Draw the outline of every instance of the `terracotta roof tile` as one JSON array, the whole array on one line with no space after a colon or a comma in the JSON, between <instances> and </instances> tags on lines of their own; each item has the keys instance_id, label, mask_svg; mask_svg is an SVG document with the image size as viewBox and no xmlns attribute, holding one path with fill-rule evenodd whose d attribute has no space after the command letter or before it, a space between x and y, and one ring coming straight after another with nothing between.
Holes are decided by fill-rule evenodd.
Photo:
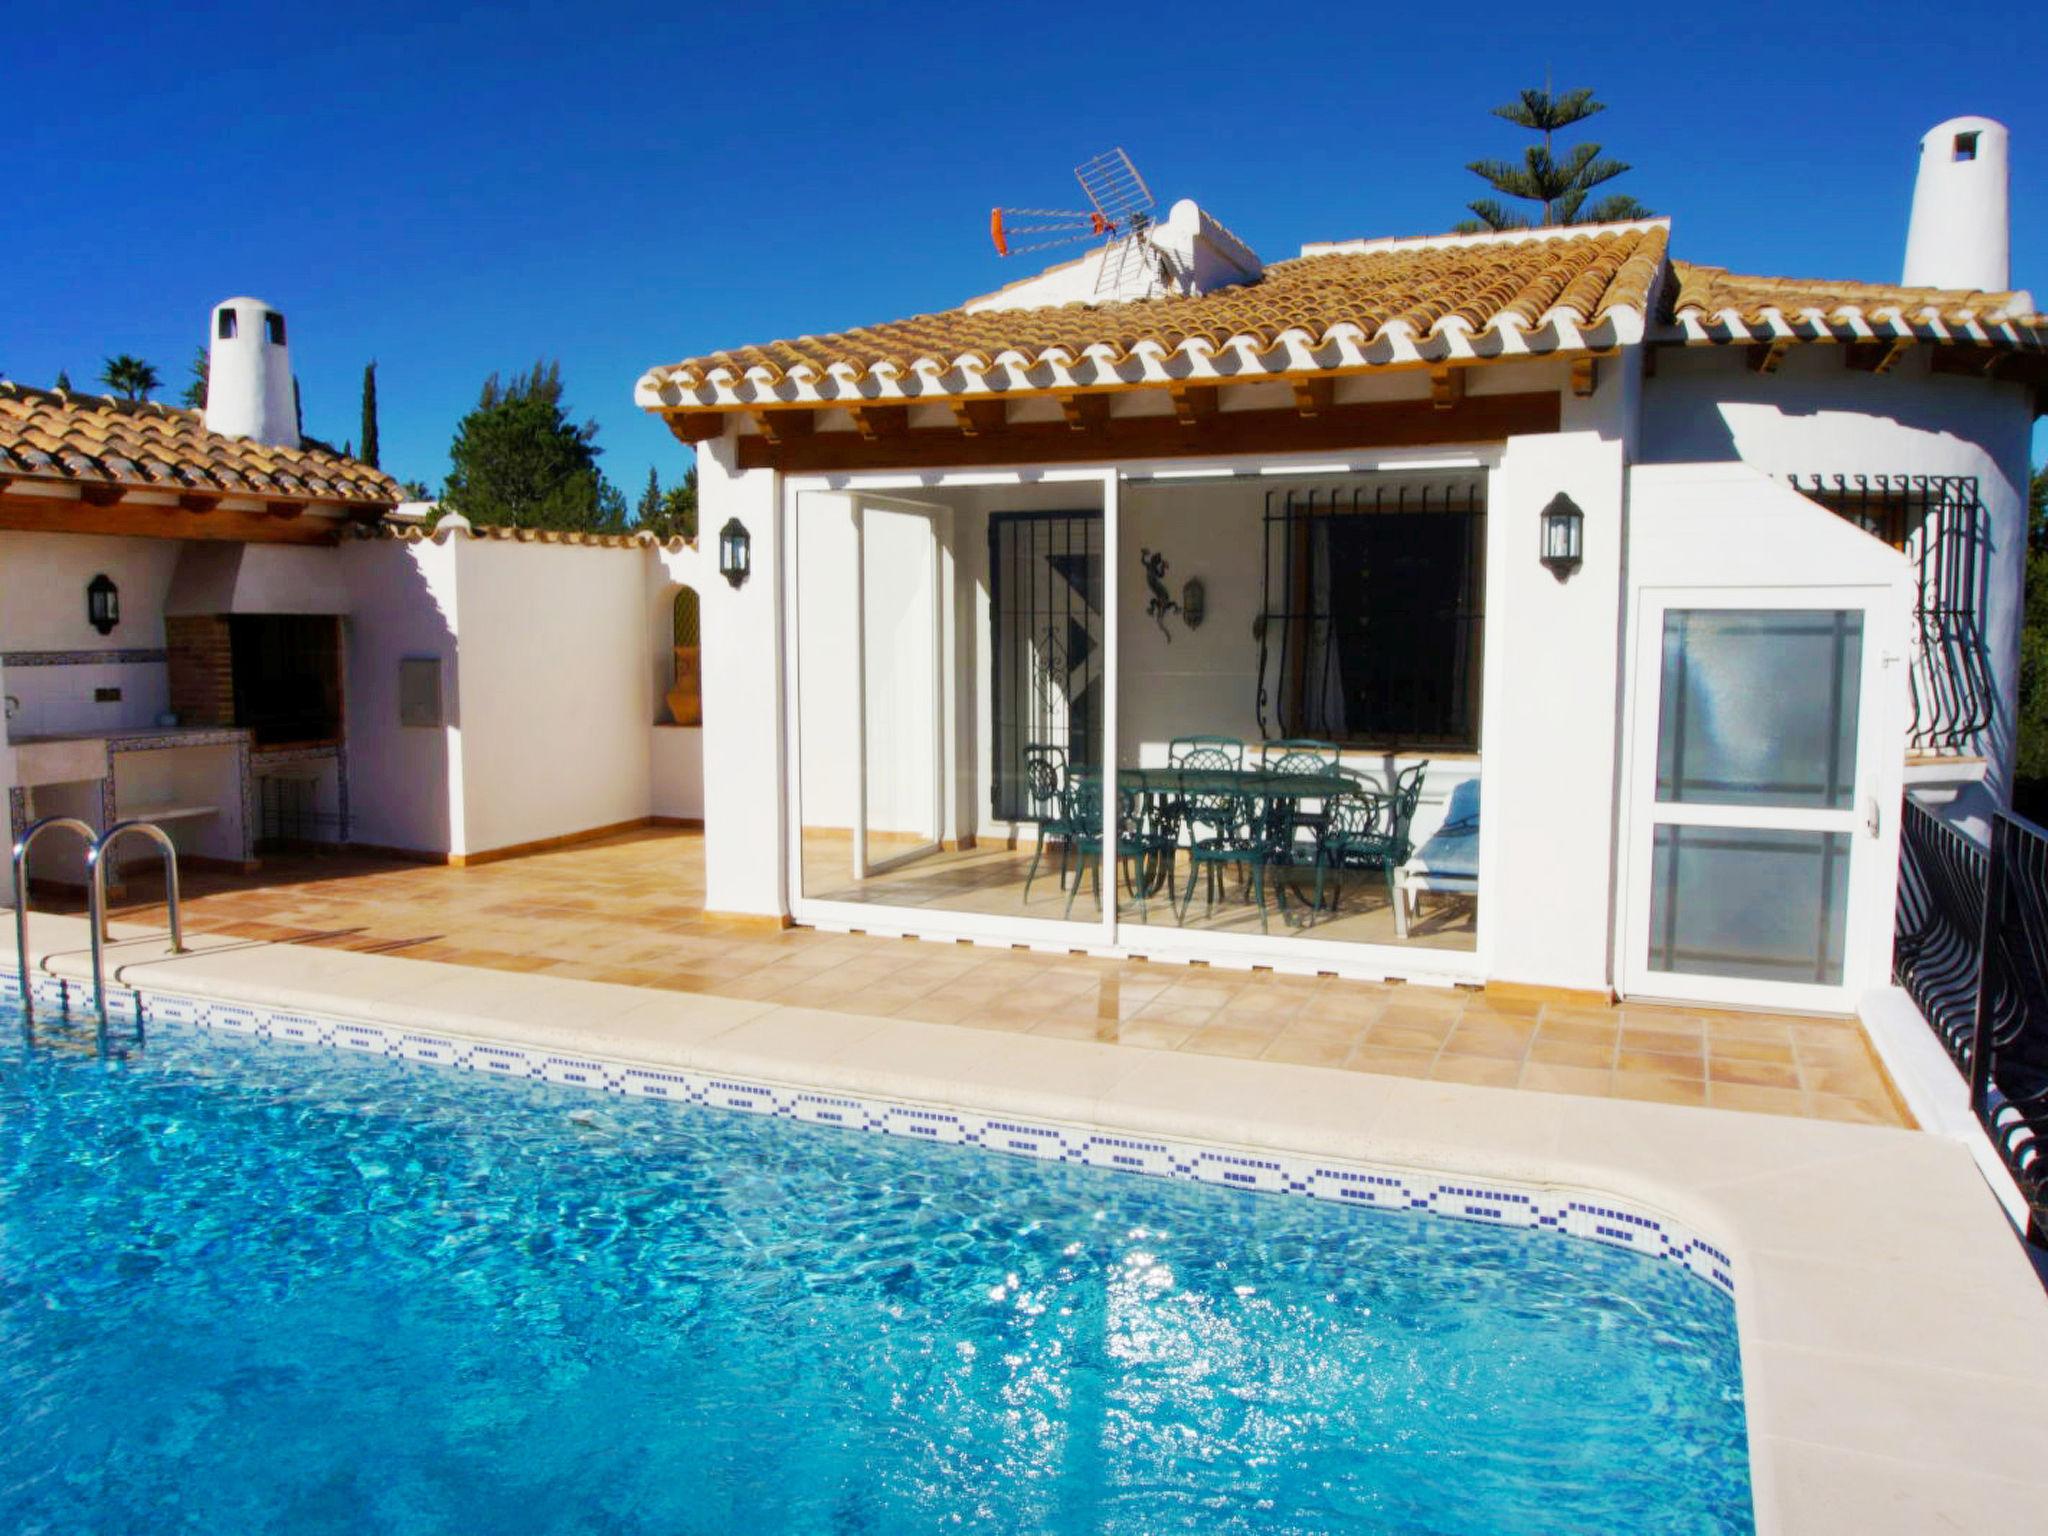
<instances>
[{"instance_id":1,"label":"terracotta roof tile","mask_svg":"<svg viewBox=\"0 0 2048 1536\"><path fill-rule=\"evenodd\" d=\"M2048 336L2048 318L2032 311L2030 295L2013 291L1994 292L1734 274L1723 268L1673 260L1669 313L1681 322L1689 316L1705 323L1731 316L1747 329L1768 326L1772 311L1790 322L1815 313L1831 326L1852 318L1875 320L1893 311L1911 325L1933 322L1960 332L1976 327L2021 345L2040 345Z\"/></svg>"},{"instance_id":2,"label":"terracotta roof tile","mask_svg":"<svg viewBox=\"0 0 2048 1536\"><path fill-rule=\"evenodd\" d=\"M396 482L388 475L325 447L311 444L295 450L207 432L198 411L0 382L0 479L11 477L233 493L249 491L378 512L403 500Z\"/></svg>"},{"instance_id":3,"label":"terracotta roof tile","mask_svg":"<svg viewBox=\"0 0 2048 1536\"><path fill-rule=\"evenodd\" d=\"M949 371L964 361L983 372L1009 354L1031 366L1088 356L1115 365L1146 349L1162 354L1242 348L1259 357L1276 352L1289 334L1322 348L1341 333L1364 347L1398 330L1422 342L1438 336L1452 320L1474 335L1498 328L1533 330L1563 318L1583 329L1623 312L1646 318L1664 262L1668 229L1654 223L1515 237L1429 239L1341 247L1268 266L1259 281L1192 296L1098 305L946 311L820 336L808 336L716 352L653 370L642 382L643 394L693 391L721 377L773 385L801 369L816 378L837 370L855 380L884 372Z\"/></svg>"}]
</instances>

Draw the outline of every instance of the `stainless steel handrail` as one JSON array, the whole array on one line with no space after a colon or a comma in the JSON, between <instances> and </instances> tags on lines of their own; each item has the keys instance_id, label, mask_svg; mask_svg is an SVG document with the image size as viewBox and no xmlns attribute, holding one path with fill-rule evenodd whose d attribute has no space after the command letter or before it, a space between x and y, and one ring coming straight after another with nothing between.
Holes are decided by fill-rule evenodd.
<instances>
[{"instance_id":1,"label":"stainless steel handrail","mask_svg":"<svg viewBox=\"0 0 2048 1536\"><path fill-rule=\"evenodd\" d=\"M166 898L171 933L170 953L183 954L179 882L175 845L161 827L143 820L119 821L98 837L87 857L90 884L89 911L94 996L98 1030L103 1038L108 1025L103 970L107 923L105 900L105 855L119 838L131 832L143 834L158 844L164 857Z\"/></svg>"},{"instance_id":2,"label":"stainless steel handrail","mask_svg":"<svg viewBox=\"0 0 2048 1536\"><path fill-rule=\"evenodd\" d=\"M19 970L25 1024L33 1020L33 981L30 973L28 953L28 892L25 860L33 843L44 832L58 828L74 830L85 842L89 865L97 837L92 827L81 819L63 816L46 816L28 825L13 846L12 884Z\"/></svg>"}]
</instances>

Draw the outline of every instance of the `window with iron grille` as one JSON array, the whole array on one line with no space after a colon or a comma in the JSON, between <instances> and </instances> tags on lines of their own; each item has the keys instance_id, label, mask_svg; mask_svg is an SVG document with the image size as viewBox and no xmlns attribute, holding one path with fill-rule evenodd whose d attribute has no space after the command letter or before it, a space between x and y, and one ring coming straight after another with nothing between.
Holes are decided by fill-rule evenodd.
<instances>
[{"instance_id":1,"label":"window with iron grille","mask_svg":"<svg viewBox=\"0 0 2048 1536\"><path fill-rule=\"evenodd\" d=\"M1982 622L1983 569L1987 555L1986 516L1974 476L1882 475L1792 476L1792 484L1804 494L1907 555L1916 569L1915 639L1910 676L1913 713L1909 743L1915 751L1950 754L1965 752L1991 721L1994 692Z\"/></svg>"},{"instance_id":2,"label":"window with iron grille","mask_svg":"<svg viewBox=\"0 0 2048 1536\"><path fill-rule=\"evenodd\" d=\"M1479 476L1382 478L1334 486L1274 489L1266 497L1263 546L1263 610L1258 622L1260 727L1270 737L1310 737L1378 747L1476 751L1480 727L1485 527L1484 478Z\"/></svg>"}]
</instances>

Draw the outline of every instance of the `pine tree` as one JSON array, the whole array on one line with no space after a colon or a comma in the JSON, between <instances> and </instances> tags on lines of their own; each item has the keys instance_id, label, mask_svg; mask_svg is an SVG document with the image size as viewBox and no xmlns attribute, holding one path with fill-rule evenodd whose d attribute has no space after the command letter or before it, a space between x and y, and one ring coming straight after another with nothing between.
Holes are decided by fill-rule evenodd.
<instances>
[{"instance_id":1,"label":"pine tree","mask_svg":"<svg viewBox=\"0 0 2048 1536\"><path fill-rule=\"evenodd\" d=\"M1557 158L1554 135L1606 109L1587 88L1554 93L1547 88L1521 91L1519 100L1494 108L1495 116L1543 136L1541 144L1528 147L1522 164L1499 160L1472 161L1467 168L1504 196L1541 205L1541 218L1507 207L1495 198L1480 198L1467 205L1478 218L1457 225L1460 233L1607 222L1649 217L1651 212L1627 194L1612 194L1587 208L1586 199L1593 189L1628 172L1629 164L1602 156L1600 143L1579 144Z\"/></svg>"},{"instance_id":2,"label":"pine tree","mask_svg":"<svg viewBox=\"0 0 2048 1536\"><path fill-rule=\"evenodd\" d=\"M361 420L361 446L360 461L372 468L380 468L379 455L380 450L377 411L376 361L372 361L365 366L362 387Z\"/></svg>"},{"instance_id":3,"label":"pine tree","mask_svg":"<svg viewBox=\"0 0 2048 1536\"><path fill-rule=\"evenodd\" d=\"M197 349L190 367L191 377L181 397L182 403L186 408L203 410L207 402L210 360L207 349L202 346Z\"/></svg>"},{"instance_id":4,"label":"pine tree","mask_svg":"<svg viewBox=\"0 0 2048 1536\"><path fill-rule=\"evenodd\" d=\"M485 383L477 408L461 422L450 451L451 471L444 485L444 503L475 523L610 532L626 527L625 499L597 468L596 423L571 424L563 407L559 363L536 363L529 374L515 374L507 385L494 373Z\"/></svg>"},{"instance_id":5,"label":"pine tree","mask_svg":"<svg viewBox=\"0 0 2048 1536\"><path fill-rule=\"evenodd\" d=\"M657 468L650 465L646 486L637 504L635 512L635 526L650 528L660 513L662 496Z\"/></svg>"},{"instance_id":6,"label":"pine tree","mask_svg":"<svg viewBox=\"0 0 2048 1536\"><path fill-rule=\"evenodd\" d=\"M54 388L61 391L69 392L74 388L66 370L60 369L56 376Z\"/></svg>"}]
</instances>

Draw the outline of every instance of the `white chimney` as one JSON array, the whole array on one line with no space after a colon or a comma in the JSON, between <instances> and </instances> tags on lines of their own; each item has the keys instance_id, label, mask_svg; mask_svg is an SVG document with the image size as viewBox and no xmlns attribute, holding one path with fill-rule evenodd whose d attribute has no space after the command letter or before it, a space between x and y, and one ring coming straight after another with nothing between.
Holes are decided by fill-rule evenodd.
<instances>
[{"instance_id":1,"label":"white chimney","mask_svg":"<svg viewBox=\"0 0 2048 1536\"><path fill-rule=\"evenodd\" d=\"M270 305L254 298L240 297L221 302L212 312L205 425L210 432L290 448L300 447L294 386L283 315Z\"/></svg>"},{"instance_id":2,"label":"white chimney","mask_svg":"<svg viewBox=\"0 0 2048 1536\"><path fill-rule=\"evenodd\" d=\"M1906 286L2005 291L2010 285L2008 197L2008 131L2003 125L1983 117L1958 117L1934 127L1922 140L1902 278Z\"/></svg>"}]
</instances>

